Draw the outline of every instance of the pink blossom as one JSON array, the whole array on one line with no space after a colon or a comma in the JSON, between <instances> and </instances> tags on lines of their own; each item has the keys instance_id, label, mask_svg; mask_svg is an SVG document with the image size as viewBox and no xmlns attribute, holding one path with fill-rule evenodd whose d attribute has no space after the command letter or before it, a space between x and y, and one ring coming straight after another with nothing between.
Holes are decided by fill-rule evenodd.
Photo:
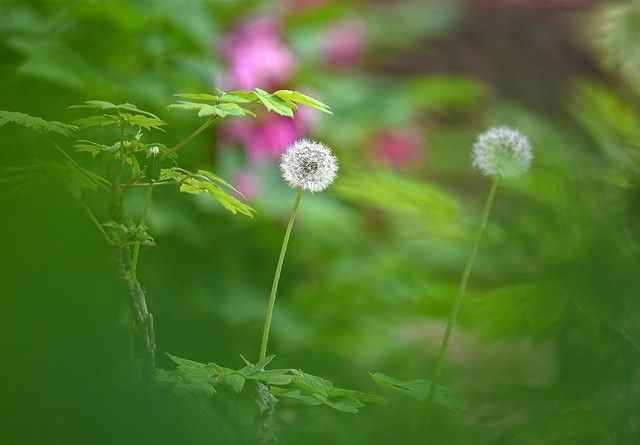
<instances>
[{"instance_id":1,"label":"pink blossom","mask_svg":"<svg viewBox=\"0 0 640 445\"><path fill-rule=\"evenodd\" d=\"M422 159L423 155L422 151L423 143L421 132L413 128L394 128L385 130L376 135L372 143L371 153L374 159L383 164L396 169L404 169L409 168Z\"/></svg>"},{"instance_id":2,"label":"pink blossom","mask_svg":"<svg viewBox=\"0 0 640 445\"><path fill-rule=\"evenodd\" d=\"M270 18L263 17L243 24L232 31L225 40L222 51L229 63L229 70L228 77L222 81L224 88L252 89L258 87L269 89L284 83L292 76L295 68L295 60L292 52L281 37L279 28L276 22Z\"/></svg>"},{"instance_id":3,"label":"pink blossom","mask_svg":"<svg viewBox=\"0 0 640 445\"><path fill-rule=\"evenodd\" d=\"M259 114L255 120L241 119L229 120L222 129L224 136L231 142L239 143L245 146L250 160L255 163L262 163L276 159L285 151L288 146L296 140L307 135L310 129L314 127L318 114L313 110L301 106L297 111L293 119L272 113L263 112Z\"/></svg>"},{"instance_id":4,"label":"pink blossom","mask_svg":"<svg viewBox=\"0 0 640 445\"><path fill-rule=\"evenodd\" d=\"M352 19L332 26L325 34L325 39L323 45L323 52L328 64L337 67L350 67L360 62L364 55L366 47L366 28L364 23L358 20Z\"/></svg>"},{"instance_id":5,"label":"pink blossom","mask_svg":"<svg viewBox=\"0 0 640 445\"><path fill-rule=\"evenodd\" d=\"M257 195L259 190L259 182L258 178L256 174L250 171L239 171L234 175L233 180L233 184L236 189L243 195L245 199L250 200L254 199Z\"/></svg>"}]
</instances>

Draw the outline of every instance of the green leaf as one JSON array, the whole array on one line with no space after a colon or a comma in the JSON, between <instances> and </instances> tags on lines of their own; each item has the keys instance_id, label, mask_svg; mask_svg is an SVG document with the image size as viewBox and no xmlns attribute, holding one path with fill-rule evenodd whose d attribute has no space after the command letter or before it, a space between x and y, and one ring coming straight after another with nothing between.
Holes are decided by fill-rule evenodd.
<instances>
[{"instance_id":1,"label":"green leaf","mask_svg":"<svg viewBox=\"0 0 640 445\"><path fill-rule=\"evenodd\" d=\"M99 109L108 110L117 109L118 106L110 102L98 100L86 100L83 104L77 105L73 105L68 108L73 109L81 109L85 108L92 109Z\"/></svg>"},{"instance_id":2,"label":"green leaf","mask_svg":"<svg viewBox=\"0 0 640 445\"><path fill-rule=\"evenodd\" d=\"M227 368L220 367L219 371L218 379L218 383L223 384L228 386L236 393L240 393L243 388L245 383L245 379L243 375L237 371L232 370Z\"/></svg>"},{"instance_id":3,"label":"green leaf","mask_svg":"<svg viewBox=\"0 0 640 445\"><path fill-rule=\"evenodd\" d=\"M247 376L247 379L255 380L260 381L264 383L269 385L273 385L282 386L291 384L294 378L290 373L291 369L275 369L271 370L258 371L254 373Z\"/></svg>"},{"instance_id":4,"label":"green leaf","mask_svg":"<svg viewBox=\"0 0 640 445\"><path fill-rule=\"evenodd\" d=\"M175 94L174 96L190 100L197 100L217 102L221 99L217 96L204 93L178 93L180 94Z\"/></svg>"},{"instance_id":5,"label":"green leaf","mask_svg":"<svg viewBox=\"0 0 640 445\"><path fill-rule=\"evenodd\" d=\"M291 389L275 387L270 388L272 393L277 397L282 397L291 399L309 406L317 406L323 404L323 402L317 398L313 396L303 394L299 389Z\"/></svg>"},{"instance_id":6,"label":"green leaf","mask_svg":"<svg viewBox=\"0 0 640 445\"><path fill-rule=\"evenodd\" d=\"M429 380L417 380L403 381L379 372L371 373L370 374L375 383L381 386L395 390L422 402L428 401L427 400L431 383ZM433 397L433 401L453 411L459 411L464 410L464 402L456 397L454 395L450 389L441 385L437 385Z\"/></svg>"},{"instance_id":7,"label":"green leaf","mask_svg":"<svg viewBox=\"0 0 640 445\"><path fill-rule=\"evenodd\" d=\"M92 116L75 120L73 124L76 124L82 128L87 128L99 126L105 126L118 125L120 124L120 120L117 116L113 115L106 114L99 116Z\"/></svg>"},{"instance_id":8,"label":"green leaf","mask_svg":"<svg viewBox=\"0 0 640 445\"><path fill-rule=\"evenodd\" d=\"M221 186L230 187L226 181L224 181L212 173L200 169L197 173L192 173L186 170L176 167L169 169L162 169L160 177L160 181L175 181L180 184L180 191L185 193L198 194L207 193L216 200L226 209L234 214L240 213L250 217L256 212L252 208L233 196L226 192Z\"/></svg>"},{"instance_id":9,"label":"green leaf","mask_svg":"<svg viewBox=\"0 0 640 445\"><path fill-rule=\"evenodd\" d=\"M49 121L23 113L6 111L0 110L0 127L1 127L8 123L13 123L42 133L53 132L64 136L69 137L77 130L76 126L54 121Z\"/></svg>"},{"instance_id":10,"label":"green leaf","mask_svg":"<svg viewBox=\"0 0 640 445\"><path fill-rule=\"evenodd\" d=\"M311 375L299 370L292 370L294 376L293 381L294 385L306 392L322 396L326 398L329 396L329 392L333 386L332 382L317 376Z\"/></svg>"},{"instance_id":11,"label":"green leaf","mask_svg":"<svg viewBox=\"0 0 640 445\"><path fill-rule=\"evenodd\" d=\"M167 124L163 121L154 117L149 117L149 116L137 114L138 115L123 113L119 115L123 120L133 126L148 129L155 129L159 130L164 131L161 127Z\"/></svg>"},{"instance_id":12,"label":"green leaf","mask_svg":"<svg viewBox=\"0 0 640 445\"><path fill-rule=\"evenodd\" d=\"M257 97L267 109L267 110L272 111L278 114L292 118L294 114L293 109L295 105L277 96L272 95L265 91L257 87L254 91L255 91Z\"/></svg>"},{"instance_id":13,"label":"green leaf","mask_svg":"<svg viewBox=\"0 0 640 445\"><path fill-rule=\"evenodd\" d=\"M319 110L323 112L328 114L332 114L329 106L309 96L299 92L290 90L278 90L272 94L286 101L305 105Z\"/></svg>"},{"instance_id":14,"label":"green leaf","mask_svg":"<svg viewBox=\"0 0 640 445\"><path fill-rule=\"evenodd\" d=\"M222 103L215 105L183 101L178 102L180 103L168 105L168 108L173 109L179 109L191 111L198 111L198 117L205 117L214 115L223 118L229 116L239 116L237 117L250 116L255 117L255 114L251 111L244 108L234 103Z\"/></svg>"},{"instance_id":15,"label":"green leaf","mask_svg":"<svg viewBox=\"0 0 640 445\"><path fill-rule=\"evenodd\" d=\"M88 152L94 157L101 153L106 152L113 152L117 151L117 145L108 146L101 144L89 140L79 139L74 146L78 152Z\"/></svg>"},{"instance_id":16,"label":"green leaf","mask_svg":"<svg viewBox=\"0 0 640 445\"><path fill-rule=\"evenodd\" d=\"M150 112L143 110L139 109L136 105L129 103L125 103L117 105L110 102L99 100L86 100L83 104L70 106L69 109L94 109L111 110L115 110L119 112L123 112L127 111L131 113L137 114L141 114L154 119L160 120L156 115Z\"/></svg>"},{"instance_id":17,"label":"green leaf","mask_svg":"<svg viewBox=\"0 0 640 445\"><path fill-rule=\"evenodd\" d=\"M255 93L251 91L242 91L238 90L234 91L226 92L219 90L218 91L221 102L244 103L249 103L257 101L257 97Z\"/></svg>"}]
</instances>

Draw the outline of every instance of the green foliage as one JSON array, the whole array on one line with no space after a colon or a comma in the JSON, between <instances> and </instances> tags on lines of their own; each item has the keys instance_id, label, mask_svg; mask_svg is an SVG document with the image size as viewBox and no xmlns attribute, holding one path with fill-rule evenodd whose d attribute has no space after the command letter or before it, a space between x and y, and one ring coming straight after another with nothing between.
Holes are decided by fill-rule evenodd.
<instances>
[{"instance_id":1,"label":"green foliage","mask_svg":"<svg viewBox=\"0 0 640 445\"><path fill-rule=\"evenodd\" d=\"M164 131L161 127L167 124L152 113L139 109L134 104L126 103L117 105L110 102L99 100L87 100L84 104L71 106L70 109L94 109L108 111L116 114L106 114L90 116L85 118L78 119L73 122L83 128L87 128L99 126L108 126L129 124L134 127L149 130L153 129Z\"/></svg>"},{"instance_id":2,"label":"green foliage","mask_svg":"<svg viewBox=\"0 0 640 445\"><path fill-rule=\"evenodd\" d=\"M151 234L148 227L144 225L135 223L136 222L130 220L123 223L109 222L102 224L102 226L107 234L110 243L116 246L122 247L126 246L139 245L147 247L152 247L156 245L156 243Z\"/></svg>"},{"instance_id":3,"label":"green foliage","mask_svg":"<svg viewBox=\"0 0 640 445\"><path fill-rule=\"evenodd\" d=\"M174 181L180 185L180 191L185 193L198 194L204 193L209 195L219 202L222 206L233 214L240 213L253 218L255 211L237 198L226 192L223 187L230 189L236 193L241 194L227 182L221 178L214 174L205 170L198 170L195 174L184 169L177 167L166 169L161 169L160 181Z\"/></svg>"},{"instance_id":4,"label":"green foliage","mask_svg":"<svg viewBox=\"0 0 640 445\"><path fill-rule=\"evenodd\" d=\"M256 117L254 112L237 104L249 104L259 102L269 111L288 117L292 117L298 105L305 105L319 110L325 113L331 114L329 107L316 99L296 91L286 90L279 90L272 93L257 88L253 91L235 91L225 92L219 89L215 95L204 93L180 93L175 96L184 99L190 99L167 106L171 109L197 111L198 117L214 116L222 118L229 116L243 117L247 116Z\"/></svg>"},{"instance_id":5,"label":"green foliage","mask_svg":"<svg viewBox=\"0 0 640 445\"><path fill-rule=\"evenodd\" d=\"M640 91L640 44L637 37L640 30L640 3L633 0L625 2L612 3L593 19L599 32L597 43L600 45L605 63L611 67L620 71L634 87Z\"/></svg>"},{"instance_id":6,"label":"green foliage","mask_svg":"<svg viewBox=\"0 0 640 445\"><path fill-rule=\"evenodd\" d=\"M436 186L422 181L418 181L393 173L380 170L371 172L358 171L340 176L334 187L337 193L349 200L359 205L366 205L381 209L393 214L401 214L416 218L429 229L453 236L460 235L461 228L456 226L456 218L459 213L459 204L455 198Z\"/></svg>"},{"instance_id":7,"label":"green foliage","mask_svg":"<svg viewBox=\"0 0 640 445\"><path fill-rule=\"evenodd\" d=\"M400 392L417 400L423 402L427 401L430 388L432 384L431 381L419 379L417 380L403 381L379 372L375 372L370 374L373 380L380 386ZM465 405L463 401L456 397L450 389L441 385L437 385L433 395L433 401L446 408L452 411L461 411L465 409Z\"/></svg>"},{"instance_id":8,"label":"green foliage","mask_svg":"<svg viewBox=\"0 0 640 445\"><path fill-rule=\"evenodd\" d=\"M640 129L638 125L640 118L640 112L632 102L620 96L613 91L600 84L589 82L580 82L577 87L575 98L570 109L578 121L599 146L605 155L609 157L613 162L625 164L632 160L636 162L640 162Z\"/></svg>"},{"instance_id":9,"label":"green foliage","mask_svg":"<svg viewBox=\"0 0 640 445\"><path fill-rule=\"evenodd\" d=\"M8 123L13 123L28 128L32 129L41 133L56 133L70 138L77 129L76 126L54 121L49 121L23 113L6 111L0 110L0 128Z\"/></svg>"},{"instance_id":10,"label":"green foliage","mask_svg":"<svg viewBox=\"0 0 640 445\"><path fill-rule=\"evenodd\" d=\"M439 112L456 112L469 110L471 108L478 105L487 94L487 87L481 83L477 81L460 77L446 76L427 76L410 81L405 88L408 100L419 108Z\"/></svg>"},{"instance_id":11,"label":"green foliage","mask_svg":"<svg viewBox=\"0 0 640 445\"><path fill-rule=\"evenodd\" d=\"M274 396L310 406L325 405L338 411L355 414L368 403L382 403L384 399L376 395L335 387L331 381L296 369L264 369L276 356L269 356L259 363L253 364L243 358L246 366L237 370L229 369L213 363L206 364L182 358L169 354L169 358L178 366L175 371L159 371L157 375L157 383L173 385L176 390L185 391L192 394L211 398L217 394L218 388L225 387L238 394L244 389L246 381L252 381L266 385Z\"/></svg>"}]
</instances>

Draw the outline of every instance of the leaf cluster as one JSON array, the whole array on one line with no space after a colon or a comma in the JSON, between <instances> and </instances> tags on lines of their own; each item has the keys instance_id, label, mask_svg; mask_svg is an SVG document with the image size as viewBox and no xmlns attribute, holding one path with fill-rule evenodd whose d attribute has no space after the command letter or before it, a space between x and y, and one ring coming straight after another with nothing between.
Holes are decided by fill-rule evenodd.
<instances>
[{"instance_id":1,"label":"leaf cluster","mask_svg":"<svg viewBox=\"0 0 640 445\"><path fill-rule=\"evenodd\" d=\"M78 119L73 122L82 128L114 126L122 126L126 124L142 129L150 130L153 129L163 131L162 127L167 124L153 113L140 109L136 106L130 103L125 103L117 105L110 102L99 100L89 100L80 105L74 105L68 108L76 109L102 110L103 114L94 115Z\"/></svg>"},{"instance_id":2,"label":"leaf cluster","mask_svg":"<svg viewBox=\"0 0 640 445\"><path fill-rule=\"evenodd\" d=\"M0 110L0 128L10 122L24 127L29 128L41 133L56 133L66 137L71 137L73 133L77 130L77 126L54 121L48 121L38 117L19 112L15 112Z\"/></svg>"},{"instance_id":3,"label":"leaf cluster","mask_svg":"<svg viewBox=\"0 0 640 445\"><path fill-rule=\"evenodd\" d=\"M264 369L276 356L269 356L255 364L250 362L243 358L245 366L237 370L229 369L213 363L202 363L174 356L169 354L169 358L178 366L175 371L158 371L157 378L158 383L170 384L176 389L195 395L207 397L214 397L221 388L227 388L237 394L241 393L247 381L251 381L268 386L271 394L277 398L285 398L295 402L310 406L325 405L341 412L356 413L368 403L382 403L384 399L375 395L336 387L329 380L295 369Z\"/></svg>"},{"instance_id":4,"label":"leaf cluster","mask_svg":"<svg viewBox=\"0 0 640 445\"><path fill-rule=\"evenodd\" d=\"M200 194L206 194L210 196L220 203L224 208L234 214L240 213L253 218L255 210L243 202L226 191L225 188L229 189L241 195L241 193L225 180L214 174L208 171L201 169L194 173L179 167L174 167L167 169L162 169L160 175L160 181L179 183L181 192L199 195Z\"/></svg>"},{"instance_id":5,"label":"leaf cluster","mask_svg":"<svg viewBox=\"0 0 640 445\"><path fill-rule=\"evenodd\" d=\"M227 92L218 89L216 95L204 93L181 93L175 95L182 99L178 103L169 105L169 109L175 109L191 111L197 111L198 117L206 117L210 116L223 118L229 116L243 117L248 116L255 117L255 113L246 107L255 103L261 104L269 111L291 118L299 105L305 105L319 110L325 113L331 114L330 108L323 103L309 96L299 92L290 90L279 90L271 93L256 87L254 91L243 91L239 90Z\"/></svg>"}]
</instances>

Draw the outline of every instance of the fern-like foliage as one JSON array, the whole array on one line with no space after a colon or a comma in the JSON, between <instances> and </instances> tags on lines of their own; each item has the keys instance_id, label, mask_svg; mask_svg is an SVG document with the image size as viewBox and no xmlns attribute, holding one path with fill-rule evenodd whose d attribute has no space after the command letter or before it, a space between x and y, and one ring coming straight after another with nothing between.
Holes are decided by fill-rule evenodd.
<instances>
[{"instance_id":1,"label":"fern-like foliage","mask_svg":"<svg viewBox=\"0 0 640 445\"><path fill-rule=\"evenodd\" d=\"M41 133L56 133L69 138L77 128L76 126L55 121L48 121L41 118L29 115L24 113L0 110L0 128L8 123L12 123L18 125L29 128Z\"/></svg>"},{"instance_id":2,"label":"fern-like foliage","mask_svg":"<svg viewBox=\"0 0 640 445\"><path fill-rule=\"evenodd\" d=\"M216 200L227 210L234 214L240 213L253 218L255 210L234 196L228 193L224 188L229 189L241 196L240 192L234 188L226 181L214 174L204 170L199 170L195 173L186 170L178 167L174 167L169 169L162 169L160 177L160 181L175 182L179 184L181 192L193 194L207 194Z\"/></svg>"},{"instance_id":3,"label":"fern-like foliage","mask_svg":"<svg viewBox=\"0 0 640 445\"><path fill-rule=\"evenodd\" d=\"M295 369L265 369L275 356L269 356L254 365L242 356L245 366L237 370L226 368L214 363L202 363L174 356L169 354L169 358L178 366L175 371L158 370L156 377L158 383L171 385L177 390L212 399L221 389L228 389L237 394L243 391L246 382L251 381L264 385L272 395L282 399L287 399L295 403L311 406L323 405L342 412L355 414L368 403L383 403L385 398L375 395L337 387L329 380Z\"/></svg>"},{"instance_id":4,"label":"fern-like foliage","mask_svg":"<svg viewBox=\"0 0 640 445\"><path fill-rule=\"evenodd\" d=\"M75 123L84 128L100 126L109 126L127 124L137 128L149 130L154 129L163 131L161 127L167 124L153 113L140 109L132 103L115 104L110 102L99 100L87 100L84 104L71 106L70 109L84 109L103 110L103 114L90 116L76 120Z\"/></svg>"},{"instance_id":5,"label":"fern-like foliage","mask_svg":"<svg viewBox=\"0 0 640 445\"><path fill-rule=\"evenodd\" d=\"M255 113L247 107L253 104L261 104L269 111L288 117L293 117L295 111L299 105L305 105L319 110L325 113L331 114L330 108L325 104L311 97L296 91L288 90L279 90L272 93L257 88L252 91L236 91L226 92L218 89L216 95L205 93L186 93L176 94L176 97L188 100L181 100L177 103L169 105L169 109L177 109L191 111L197 111L198 117L205 117L210 116L223 118L229 116L235 116L239 117L248 116L254 117Z\"/></svg>"}]
</instances>

